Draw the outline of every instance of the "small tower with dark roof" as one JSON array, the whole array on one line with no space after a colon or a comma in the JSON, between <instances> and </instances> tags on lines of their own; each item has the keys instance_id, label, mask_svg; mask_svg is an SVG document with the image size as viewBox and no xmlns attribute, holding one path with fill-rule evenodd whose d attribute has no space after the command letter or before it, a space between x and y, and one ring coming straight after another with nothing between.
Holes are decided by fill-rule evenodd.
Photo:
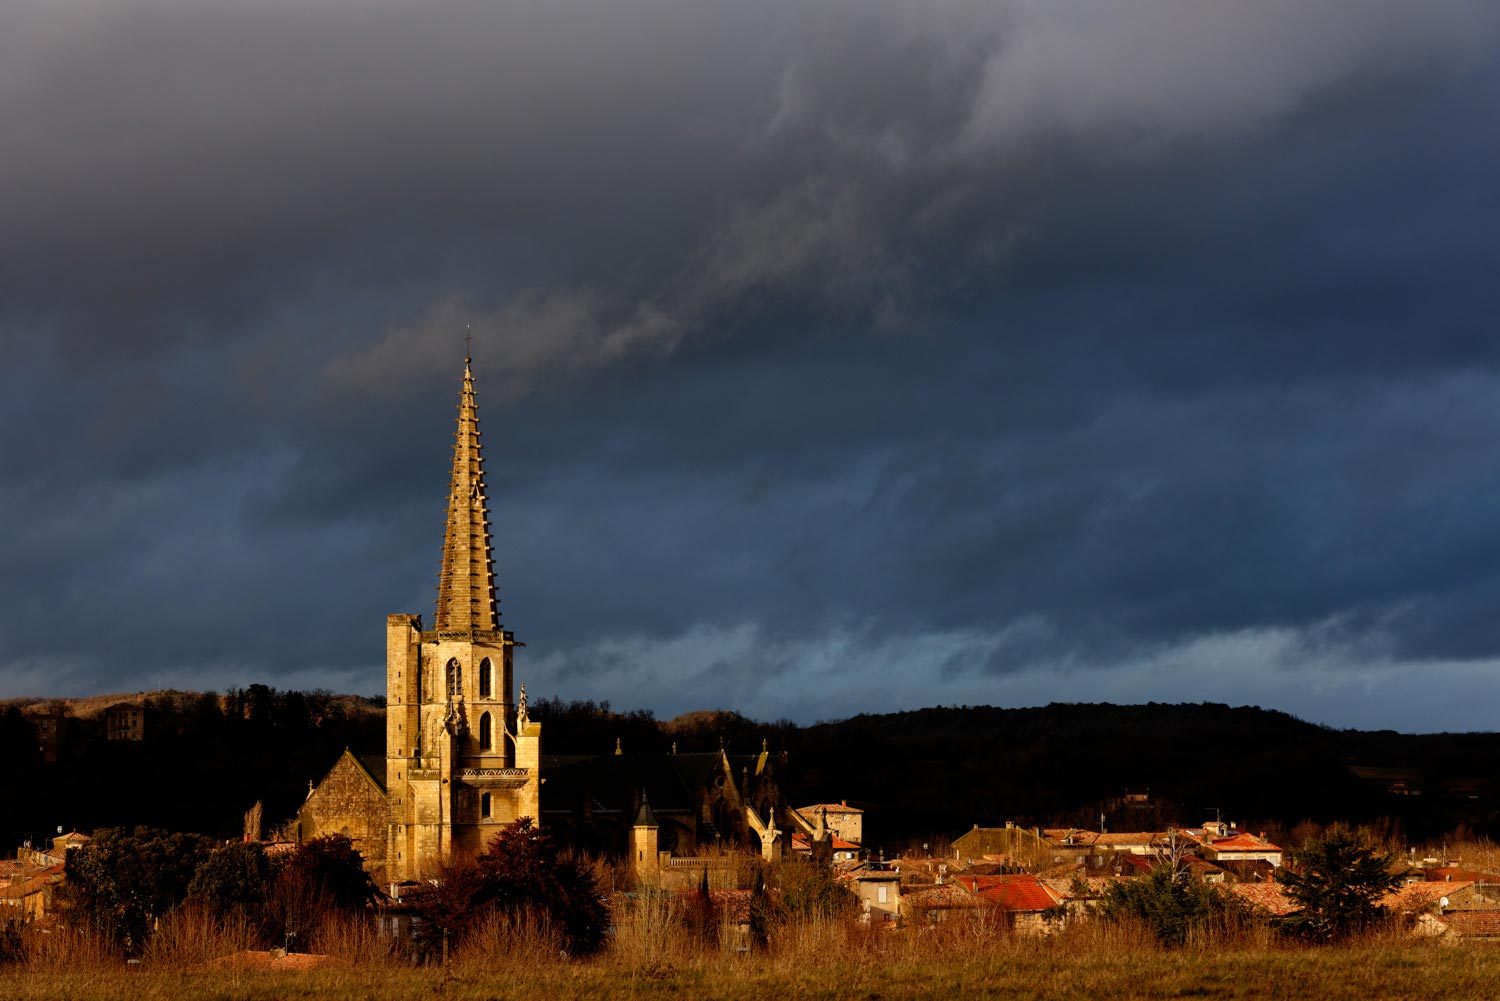
<instances>
[{"instance_id":1,"label":"small tower with dark roof","mask_svg":"<svg viewBox=\"0 0 1500 1001\"><path fill-rule=\"evenodd\" d=\"M644 791L629 836L629 855L631 867L638 880L651 882L655 880L659 871L658 849L659 845L659 824L650 807Z\"/></svg>"}]
</instances>

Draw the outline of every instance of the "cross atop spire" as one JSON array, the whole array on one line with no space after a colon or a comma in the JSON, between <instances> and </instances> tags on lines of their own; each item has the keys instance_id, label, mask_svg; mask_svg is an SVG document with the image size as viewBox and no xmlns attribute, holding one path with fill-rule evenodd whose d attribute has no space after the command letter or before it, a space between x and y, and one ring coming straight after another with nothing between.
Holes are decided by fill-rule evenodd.
<instances>
[{"instance_id":1,"label":"cross atop spire","mask_svg":"<svg viewBox=\"0 0 1500 1001\"><path fill-rule=\"evenodd\" d=\"M439 578L435 628L440 632L492 631L499 628L486 498L473 379L466 335L466 355L455 440L442 565Z\"/></svg>"}]
</instances>

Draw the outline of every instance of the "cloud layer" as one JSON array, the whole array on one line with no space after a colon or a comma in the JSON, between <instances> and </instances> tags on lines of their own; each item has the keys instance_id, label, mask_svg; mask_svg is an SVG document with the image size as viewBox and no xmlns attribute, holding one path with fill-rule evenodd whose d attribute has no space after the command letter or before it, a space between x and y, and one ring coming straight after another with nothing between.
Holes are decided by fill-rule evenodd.
<instances>
[{"instance_id":1,"label":"cloud layer","mask_svg":"<svg viewBox=\"0 0 1500 1001\"><path fill-rule=\"evenodd\" d=\"M804 719L920 703L1207 698L1258 701L1337 724L1488 728L1482 700L1411 692L1500 694L1485 668L1500 654L1497 489L1496 232L1500 14L1483 2L1189 2L630 4L131 3L9 4L0 13L0 338L0 511L15 529L0 578L0 687L12 694L173 685L315 684L379 689L381 614L430 608L463 332L473 330L506 620L527 639L531 690L673 710L715 704Z\"/></svg>"}]
</instances>

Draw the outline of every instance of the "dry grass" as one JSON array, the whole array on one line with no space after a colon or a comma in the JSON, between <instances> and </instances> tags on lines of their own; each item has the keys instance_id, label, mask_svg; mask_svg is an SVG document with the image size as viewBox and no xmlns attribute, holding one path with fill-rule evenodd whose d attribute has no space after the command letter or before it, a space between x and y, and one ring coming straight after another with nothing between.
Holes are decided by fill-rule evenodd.
<instances>
[{"instance_id":1,"label":"dry grass","mask_svg":"<svg viewBox=\"0 0 1500 1001\"><path fill-rule=\"evenodd\" d=\"M1314 998L1335 1001L1430 996L1436 988L1448 999L1500 998L1500 950L1483 947L1444 947L1386 931L1344 947L1308 948L1277 942L1253 926L1168 951L1157 946L1142 926L1083 921L1045 939L1017 934L1001 923L977 924L965 921L893 934L834 920L796 922L778 928L766 950L745 954L730 941L703 934L690 905L672 895L645 895L618 912L607 950L586 959L567 958L547 922L530 916L490 919L457 950L448 966L414 966L359 923L323 930L323 945L338 965L316 969L267 969L233 961L212 968L192 961L219 948L231 956L242 932L234 927L199 929L166 923L142 965L128 969L88 936L30 936L26 962L0 970L0 998L156 1001L294 999L424 999L436 996L457 1001L543 997L756 999L791 994L836 998L1121 998Z\"/></svg>"},{"instance_id":2,"label":"dry grass","mask_svg":"<svg viewBox=\"0 0 1500 1001\"><path fill-rule=\"evenodd\" d=\"M1492 998L1500 995L1500 953L1481 949L1364 945L1338 949L1116 950L1099 941L1006 939L966 953L943 942L929 953L912 940L864 942L855 937L841 941L834 937L801 938L764 957L700 952L676 954L676 961L649 965L611 953L584 961L496 953L443 968L359 967L271 973L251 971L186 972L144 968L137 972L22 969L0 974L0 995L44 1001L130 998L134 1001L301 999L425 999L435 996L460 1001L531 997L616 999L709 997L756 999L791 993L833 998L1029 997L1049 1001L1089 996L1128 999L1181 998L1316 998L1334 1001L1431 996L1439 984L1444 998Z\"/></svg>"}]
</instances>

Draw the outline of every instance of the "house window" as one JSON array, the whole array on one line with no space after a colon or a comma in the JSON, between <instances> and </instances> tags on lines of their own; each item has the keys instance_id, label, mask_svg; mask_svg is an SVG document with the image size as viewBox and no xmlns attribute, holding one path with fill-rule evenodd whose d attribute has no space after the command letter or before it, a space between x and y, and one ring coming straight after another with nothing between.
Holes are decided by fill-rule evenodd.
<instances>
[{"instance_id":1,"label":"house window","mask_svg":"<svg viewBox=\"0 0 1500 1001\"><path fill-rule=\"evenodd\" d=\"M888 903L888 888L884 885L879 885L877 888L877 902L883 904Z\"/></svg>"},{"instance_id":2,"label":"house window","mask_svg":"<svg viewBox=\"0 0 1500 1001\"><path fill-rule=\"evenodd\" d=\"M451 659L447 666L447 693L450 701L460 698L462 694L462 669L457 659Z\"/></svg>"},{"instance_id":3,"label":"house window","mask_svg":"<svg viewBox=\"0 0 1500 1001\"><path fill-rule=\"evenodd\" d=\"M481 795L480 800L481 815L485 818L491 817L492 813L492 803L491 794L486 792Z\"/></svg>"},{"instance_id":4,"label":"house window","mask_svg":"<svg viewBox=\"0 0 1500 1001\"><path fill-rule=\"evenodd\" d=\"M486 712L480 716L479 725L479 746L482 751L489 751L492 747L492 725L490 713Z\"/></svg>"},{"instance_id":5,"label":"house window","mask_svg":"<svg viewBox=\"0 0 1500 1001\"><path fill-rule=\"evenodd\" d=\"M490 660L487 658L482 660L479 669L479 696L482 700L491 698L492 686L492 668Z\"/></svg>"}]
</instances>

